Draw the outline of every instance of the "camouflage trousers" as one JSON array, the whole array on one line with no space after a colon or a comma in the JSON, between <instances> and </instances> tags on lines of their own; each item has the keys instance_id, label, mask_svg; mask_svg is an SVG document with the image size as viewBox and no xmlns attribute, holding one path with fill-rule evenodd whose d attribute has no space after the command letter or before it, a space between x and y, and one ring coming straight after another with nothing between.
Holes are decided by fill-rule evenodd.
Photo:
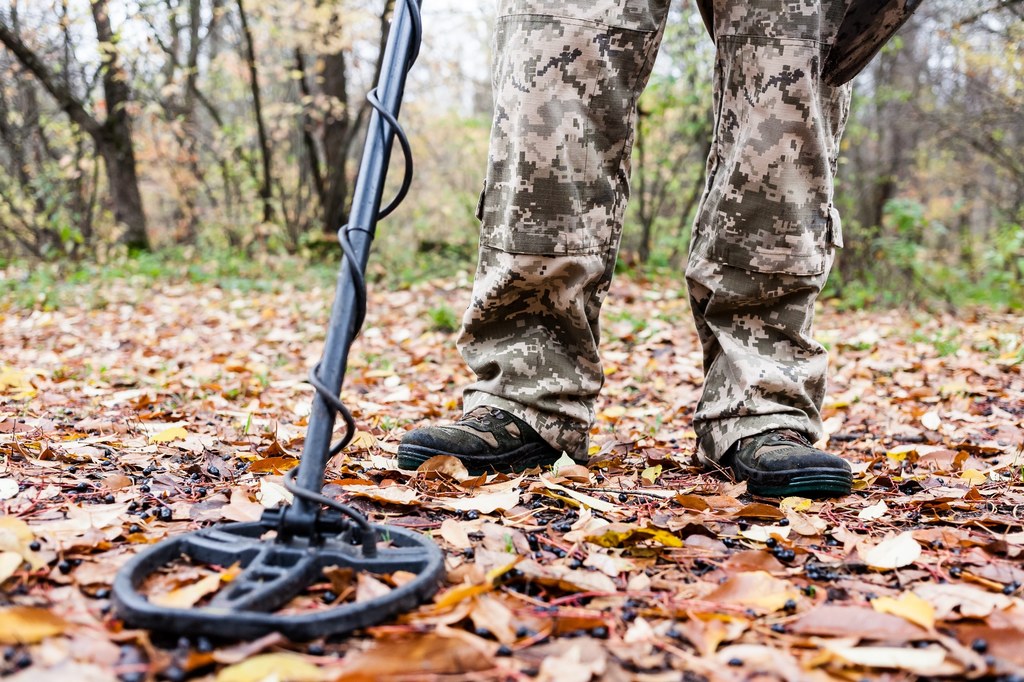
<instances>
[{"instance_id":1,"label":"camouflage trousers","mask_svg":"<svg viewBox=\"0 0 1024 682\"><path fill-rule=\"evenodd\" d=\"M531 424L550 444L584 460L596 401L604 379L599 352L599 313L611 283L627 197L636 102L650 75L666 21L669 0L501 0L494 40L494 114L487 175L478 212L482 221L479 262L470 305L465 313L458 347L478 379L464 391L464 409L487 405L504 408ZM850 80L911 12L917 0L709 0L700 8L715 38L714 133L686 271L693 313L704 352L705 385L694 418L700 456L716 461L736 440L774 428L795 428L817 439L822 433L819 413L825 392L827 353L811 336L814 302L826 279L842 233L832 194L838 150L850 103Z\"/></svg>"}]
</instances>

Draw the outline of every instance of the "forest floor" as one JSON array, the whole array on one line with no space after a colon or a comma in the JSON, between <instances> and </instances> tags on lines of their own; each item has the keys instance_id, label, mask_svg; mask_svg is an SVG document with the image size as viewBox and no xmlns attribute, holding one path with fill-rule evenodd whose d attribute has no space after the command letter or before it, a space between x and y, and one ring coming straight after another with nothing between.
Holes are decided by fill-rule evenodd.
<instances>
[{"instance_id":1,"label":"forest floor","mask_svg":"<svg viewBox=\"0 0 1024 682\"><path fill-rule=\"evenodd\" d=\"M589 467L569 464L515 476L471 477L452 460L435 461L423 472L397 470L394 457L401 435L414 426L456 418L467 373L455 349L451 314L469 299L466 278L372 293L366 326L352 353L344 394L360 429L350 448L329 462L324 494L365 511L373 520L429 533L446 555L447 579L432 601L403 616L348 636L295 644L275 635L244 641L175 636L133 628L119 620L111 603L111 581L124 562L159 540L216 523L254 520L289 497L281 476L298 463L312 392L305 375L320 354L331 291L279 283L273 291L234 291L198 284L113 282L104 286L102 304L45 311L0 299L0 675L23 681L201 679L223 682L416 679L513 680L811 680L1024 679L1024 525L1024 317L977 310L953 316L902 311L841 312L827 302L818 312L817 337L831 349L831 384L823 415L830 449L850 459L856 476L853 495L831 501L754 499L740 482L693 467L692 413L701 385L701 358L681 283L619 278L605 307L603 355L607 380L594 426ZM144 585L152 600L177 608L199 608L238 574L238 566L183 566ZM333 569L286 607L293 613L379 596L409 580L405 573L371 576Z\"/></svg>"}]
</instances>

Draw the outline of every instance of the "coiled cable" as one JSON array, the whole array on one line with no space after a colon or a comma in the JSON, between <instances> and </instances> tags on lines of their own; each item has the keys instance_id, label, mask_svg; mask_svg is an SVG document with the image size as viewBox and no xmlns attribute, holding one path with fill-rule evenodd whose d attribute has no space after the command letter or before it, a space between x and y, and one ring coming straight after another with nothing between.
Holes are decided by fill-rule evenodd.
<instances>
[{"instance_id":1,"label":"coiled cable","mask_svg":"<svg viewBox=\"0 0 1024 682\"><path fill-rule=\"evenodd\" d=\"M342 262L348 273L354 289L355 318L348 332L350 341L356 337L361 329L366 315L367 292L365 274L358 263L350 237L353 232L362 232L372 239L374 231L370 227L345 224L338 230L338 240L342 250ZM404 171L401 184L395 195L385 207L378 210L375 222L384 219L398 207L408 194L413 178L413 158L409 139L396 117L382 104L375 87L366 94L367 103L379 114L379 124L390 129L401 148L404 162ZM350 507L319 493L305 489L295 483L296 468L283 477L285 488L295 496L316 504L332 508L353 520L361 531L364 554L373 555L376 551L374 536L370 524L362 514ZM319 377L321 363L319 362L310 370L308 381L322 400L342 418L346 430L339 441L330 447L328 456L333 457L347 447L356 434L356 425L352 414L339 398ZM409 53L404 68L406 75L418 57L422 41L422 23L419 6L415 0L403 0L408 11L410 20Z\"/></svg>"}]
</instances>

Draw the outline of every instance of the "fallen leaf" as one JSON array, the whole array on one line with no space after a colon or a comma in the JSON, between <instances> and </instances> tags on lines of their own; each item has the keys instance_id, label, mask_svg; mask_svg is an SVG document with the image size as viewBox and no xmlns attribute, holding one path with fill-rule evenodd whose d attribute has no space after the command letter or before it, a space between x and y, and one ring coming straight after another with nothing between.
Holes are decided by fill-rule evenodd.
<instances>
[{"instance_id":1,"label":"fallen leaf","mask_svg":"<svg viewBox=\"0 0 1024 682\"><path fill-rule=\"evenodd\" d=\"M788 538L792 528L789 526L768 526L754 525L747 529L739 531L741 536L754 541L765 543L771 538L782 539Z\"/></svg>"},{"instance_id":2,"label":"fallen leaf","mask_svg":"<svg viewBox=\"0 0 1024 682\"><path fill-rule=\"evenodd\" d=\"M652 485L656 484L657 479L661 476L663 469L662 465L659 464L655 466L645 468L641 474L641 478L648 481Z\"/></svg>"},{"instance_id":3,"label":"fallen leaf","mask_svg":"<svg viewBox=\"0 0 1024 682\"><path fill-rule=\"evenodd\" d=\"M857 515L859 520L870 521L880 519L890 510L884 499L880 501L861 510Z\"/></svg>"},{"instance_id":4,"label":"fallen leaf","mask_svg":"<svg viewBox=\"0 0 1024 682\"><path fill-rule=\"evenodd\" d=\"M49 637L62 634L68 625L63 619L49 610L35 607L17 606L0 607L0 644L35 644Z\"/></svg>"},{"instance_id":5,"label":"fallen leaf","mask_svg":"<svg viewBox=\"0 0 1024 682\"><path fill-rule=\"evenodd\" d=\"M889 537L862 553L862 557L869 566L878 569L894 569L904 567L914 563L921 555L922 547L914 538L912 533L908 531Z\"/></svg>"},{"instance_id":6,"label":"fallen leaf","mask_svg":"<svg viewBox=\"0 0 1024 682\"><path fill-rule=\"evenodd\" d=\"M799 512L806 511L812 506L812 500L807 498L797 497L788 497L780 500L780 507L787 509L791 509Z\"/></svg>"},{"instance_id":7,"label":"fallen leaf","mask_svg":"<svg viewBox=\"0 0 1024 682\"><path fill-rule=\"evenodd\" d=\"M406 486L399 485L379 486L357 485L342 486L342 489L356 497L360 497L391 504L402 505L417 505L421 503L419 493L415 490Z\"/></svg>"},{"instance_id":8,"label":"fallen leaf","mask_svg":"<svg viewBox=\"0 0 1024 682\"><path fill-rule=\"evenodd\" d=\"M565 494L584 505L596 511L606 513L617 509L617 506L613 504L587 494L579 492L555 483L544 475L541 475L540 480L543 485L549 489Z\"/></svg>"},{"instance_id":9,"label":"fallen leaf","mask_svg":"<svg viewBox=\"0 0 1024 682\"><path fill-rule=\"evenodd\" d=\"M544 658L537 678L538 682L588 682L596 676L600 677L605 672L607 665L607 653L601 648L590 647L582 642L570 640L564 651Z\"/></svg>"},{"instance_id":10,"label":"fallen leaf","mask_svg":"<svg viewBox=\"0 0 1024 682\"><path fill-rule=\"evenodd\" d=\"M463 523L453 518L448 518L443 521L439 530L441 537L454 547L461 550L472 546Z\"/></svg>"},{"instance_id":11,"label":"fallen leaf","mask_svg":"<svg viewBox=\"0 0 1024 682\"><path fill-rule=\"evenodd\" d=\"M7 516L0 516L0 551L13 553L18 555L31 566L32 570L39 570L47 564L30 546L35 538L33 531L25 522L18 518Z\"/></svg>"},{"instance_id":12,"label":"fallen leaf","mask_svg":"<svg viewBox=\"0 0 1024 682\"><path fill-rule=\"evenodd\" d=\"M603 527L596 533L585 537L586 541L608 548L634 545L639 542L652 541L665 547L682 547L684 544L682 540L670 532L652 527L641 527L633 525L620 523L614 523Z\"/></svg>"},{"instance_id":13,"label":"fallen leaf","mask_svg":"<svg viewBox=\"0 0 1024 682\"><path fill-rule=\"evenodd\" d=\"M321 682L329 678L327 674L320 668L309 661L308 657L297 654L284 652L258 655L236 664L224 668L216 675L216 682Z\"/></svg>"},{"instance_id":14,"label":"fallen leaf","mask_svg":"<svg viewBox=\"0 0 1024 682\"><path fill-rule=\"evenodd\" d=\"M762 608L772 612L782 609L788 601L799 599L799 590L786 580L779 579L764 571L738 572L706 596L705 600Z\"/></svg>"},{"instance_id":15,"label":"fallen leaf","mask_svg":"<svg viewBox=\"0 0 1024 682\"><path fill-rule=\"evenodd\" d=\"M920 419L921 424L927 429L933 431L937 430L941 425L942 421L937 412L929 411L923 415Z\"/></svg>"},{"instance_id":16,"label":"fallen leaf","mask_svg":"<svg viewBox=\"0 0 1024 682\"><path fill-rule=\"evenodd\" d=\"M521 494L517 489L497 492L476 494L458 498L444 498L441 502L442 506L458 511L467 511L474 510L484 514L489 514L499 510L507 510L517 506Z\"/></svg>"},{"instance_id":17,"label":"fallen leaf","mask_svg":"<svg viewBox=\"0 0 1024 682\"><path fill-rule=\"evenodd\" d=\"M517 639L512 625L513 613L506 605L490 594L481 594L476 599L470 614L470 618L476 629L490 632L500 642L504 644L511 644Z\"/></svg>"},{"instance_id":18,"label":"fallen leaf","mask_svg":"<svg viewBox=\"0 0 1024 682\"><path fill-rule=\"evenodd\" d=\"M187 438L188 434L184 427L179 425L168 428L149 437L149 443L167 443Z\"/></svg>"},{"instance_id":19,"label":"fallen leaf","mask_svg":"<svg viewBox=\"0 0 1024 682\"><path fill-rule=\"evenodd\" d=\"M293 495L283 485L272 481L266 478L261 478L259 484L259 490L256 494L256 498L263 507L269 509L273 509L282 504L286 505L292 503Z\"/></svg>"},{"instance_id":20,"label":"fallen leaf","mask_svg":"<svg viewBox=\"0 0 1024 682\"><path fill-rule=\"evenodd\" d=\"M155 604L169 608L189 608L193 606L205 597L217 591L223 583L230 582L240 572L236 565L219 573L208 575L193 583L173 590L169 592L150 596L148 600Z\"/></svg>"},{"instance_id":21,"label":"fallen leaf","mask_svg":"<svg viewBox=\"0 0 1024 682\"><path fill-rule=\"evenodd\" d=\"M365 571L361 571L356 574L356 601L366 601L389 594L392 588L380 580Z\"/></svg>"},{"instance_id":22,"label":"fallen leaf","mask_svg":"<svg viewBox=\"0 0 1024 682\"><path fill-rule=\"evenodd\" d=\"M433 633L413 633L407 636L377 640L369 650L349 654L345 659L339 675L333 678L347 682L376 682L393 675L401 675L406 679L434 675L456 675L493 669L494 661L491 646L487 641L470 633L439 626Z\"/></svg>"},{"instance_id":23,"label":"fallen leaf","mask_svg":"<svg viewBox=\"0 0 1024 682\"><path fill-rule=\"evenodd\" d=\"M970 468L963 471L960 476L960 479L972 486L981 485L987 482L988 478L986 475L977 469Z\"/></svg>"},{"instance_id":24,"label":"fallen leaf","mask_svg":"<svg viewBox=\"0 0 1024 682\"><path fill-rule=\"evenodd\" d=\"M24 561L23 557L19 553L7 551L2 551L0 554L0 585L14 574Z\"/></svg>"},{"instance_id":25,"label":"fallen leaf","mask_svg":"<svg viewBox=\"0 0 1024 682\"><path fill-rule=\"evenodd\" d=\"M19 491L19 485L13 478L0 478L0 500L7 500L16 496Z\"/></svg>"},{"instance_id":26,"label":"fallen leaf","mask_svg":"<svg viewBox=\"0 0 1024 682\"><path fill-rule=\"evenodd\" d=\"M927 633L919 627L898 616L879 612L867 607L824 604L802 614L788 629L793 633L834 637L853 637L866 640L877 640L891 642L908 642L927 638Z\"/></svg>"},{"instance_id":27,"label":"fallen leaf","mask_svg":"<svg viewBox=\"0 0 1024 682\"><path fill-rule=\"evenodd\" d=\"M871 605L877 612L896 615L924 628L930 630L934 627L935 619L935 609L931 604L912 592L908 591L901 594L898 598L882 597L872 600Z\"/></svg>"},{"instance_id":28,"label":"fallen leaf","mask_svg":"<svg viewBox=\"0 0 1024 682\"><path fill-rule=\"evenodd\" d=\"M466 467L460 460L453 456L447 455L439 455L430 458L423 462L417 469L417 473L434 473L446 475L457 480L463 480L469 478L469 473Z\"/></svg>"},{"instance_id":29,"label":"fallen leaf","mask_svg":"<svg viewBox=\"0 0 1024 682\"><path fill-rule=\"evenodd\" d=\"M972 585L948 583L943 584L925 583L914 588L914 593L934 607L936 620L952 620L962 618L984 618L990 615L993 611L1005 609L1014 604L1010 598L1002 594L993 593Z\"/></svg>"},{"instance_id":30,"label":"fallen leaf","mask_svg":"<svg viewBox=\"0 0 1024 682\"><path fill-rule=\"evenodd\" d=\"M943 674L944 670L942 666L946 657L946 650L939 646L912 649L903 647L866 646L854 647L838 645L827 641L822 644L832 653L847 663L863 667L905 670L920 675L928 675Z\"/></svg>"}]
</instances>

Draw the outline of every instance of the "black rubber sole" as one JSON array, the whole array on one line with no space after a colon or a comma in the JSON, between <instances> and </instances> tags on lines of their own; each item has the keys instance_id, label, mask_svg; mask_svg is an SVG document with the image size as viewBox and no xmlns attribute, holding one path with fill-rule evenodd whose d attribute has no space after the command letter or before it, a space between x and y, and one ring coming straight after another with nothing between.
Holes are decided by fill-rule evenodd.
<instances>
[{"instance_id":1,"label":"black rubber sole","mask_svg":"<svg viewBox=\"0 0 1024 682\"><path fill-rule=\"evenodd\" d=\"M471 475L480 475L486 473L518 473L528 469L553 464L561 456L548 445L530 444L499 455L483 455L475 456L459 455L424 446L412 444L401 444L398 449L398 467L404 470L415 470L422 464L433 457L443 455L454 456L461 461Z\"/></svg>"},{"instance_id":2,"label":"black rubber sole","mask_svg":"<svg viewBox=\"0 0 1024 682\"><path fill-rule=\"evenodd\" d=\"M747 491L754 495L769 497L785 497L796 496L810 498L823 498L847 496L852 490L852 476L850 472L832 468L815 468L793 469L769 472L751 469L738 462L733 462L733 469L738 480L747 480Z\"/></svg>"}]
</instances>

